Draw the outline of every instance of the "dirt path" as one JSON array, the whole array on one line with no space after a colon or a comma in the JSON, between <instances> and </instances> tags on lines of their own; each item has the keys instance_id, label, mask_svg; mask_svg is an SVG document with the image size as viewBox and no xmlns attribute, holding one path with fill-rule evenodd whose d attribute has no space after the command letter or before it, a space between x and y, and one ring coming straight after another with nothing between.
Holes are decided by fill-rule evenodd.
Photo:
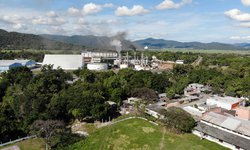
<instances>
[{"instance_id":1,"label":"dirt path","mask_svg":"<svg viewBox=\"0 0 250 150\"><path fill-rule=\"evenodd\" d=\"M12 146L1 149L2 150L20 150L20 148L19 147L15 145L16 146Z\"/></svg>"},{"instance_id":2,"label":"dirt path","mask_svg":"<svg viewBox=\"0 0 250 150\"><path fill-rule=\"evenodd\" d=\"M165 138L166 130L167 129L163 128L162 139L161 137L160 147L159 145L160 150L165 150L166 149L164 144Z\"/></svg>"},{"instance_id":3,"label":"dirt path","mask_svg":"<svg viewBox=\"0 0 250 150\"><path fill-rule=\"evenodd\" d=\"M199 56L198 57L191 65L195 66L193 67L199 66L202 61L203 61L203 57Z\"/></svg>"}]
</instances>

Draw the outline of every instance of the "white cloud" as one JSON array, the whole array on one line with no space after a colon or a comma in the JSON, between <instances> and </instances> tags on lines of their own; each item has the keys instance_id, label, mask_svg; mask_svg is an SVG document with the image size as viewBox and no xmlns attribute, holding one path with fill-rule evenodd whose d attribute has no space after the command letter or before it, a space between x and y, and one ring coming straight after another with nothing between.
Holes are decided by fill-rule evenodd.
<instances>
[{"instance_id":1,"label":"white cloud","mask_svg":"<svg viewBox=\"0 0 250 150\"><path fill-rule=\"evenodd\" d=\"M16 24L21 22L23 18L17 15L5 15L1 17L0 16L0 21L10 24Z\"/></svg>"},{"instance_id":2,"label":"white cloud","mask_svg":"<svg viewBox=\"0 0 250 150\"><path fill-rule=\"evenodd\" d=\"M58 17L58 15L53 11L49 11L49 13L48 11L46 15L49 17Z\"/></svg>"},{"instance_id":3,"label":"white cloud","mask_svg":"<svg viewBox=\"0 0 250 150\"><path fill-rule=\"evenodd\" d=\"M83 18L79 18L76 23L79 25L87 25L89 23Z\"/></svg>"},{"instance_id":4,"label":"white cloud","mask_svg":"<svg viewBox=\"0 0 250 150\"><path fill-rule=\"evenodd\" d=\"M176 3L172 0L164 0L163 2L156 6L156 9L162 10L165 9L177 9L187 4L193 3L192 2L192 0L182 0L181 2L177 3Z\"/></svg>"},{"instance_id":5,"label":"white cloud","mask_svg":"<svg viewBox=\"0 0 250 150\"><path fill-rule=\"evenodd\" d=\"M85 5L84 5L82 10L83 14L94 14L100 12L102 10L102 6L101 5L97 5L93 3L89 3Z\"/></svg>"},{"instance_id":6,"label":"white cloud","mask_svg":"<svg viewBox=\"0 0 250 150\"><path fill-rule=\"evenodd\" d=\"M250 6L250 0L241 0L242 4L246 6Z\"/></svg>"},{"instance_id":7,"label":"white cloud","mask_svg":"<svg viewBox=\"0 0 250 150\"><path fill-rule=\"evenodd\" d=\"M224 14L230 18L234 20L239 21L245 22L246 21L250 21L250 14L248 13L241 12L240 10L236 9L231 9L233 10L226 11Z\"/></svg>"},{"instance_id":8,"label":"white cloud","mask_svg":"<svg viewBox=\"0 0 250 150\"><path fill-rule=\"evenodd\" d=\"M80 14L80 10L76 8L72 7L71 6L68 10L68 14L70 14L72 16L78 16Z\"/></svg>"},{"instance_id":9,"label":"white cloud","mask_svg":"<svg viewBox=\"0 0 250 150\"><path fill-rule=\"evenodd\" d=\"M33 19L32 18L32 23L36 25L46 25L59 26L65 24L67 22L64 18L56 17L49 18L40 16L38 17L37 17Z\"/></svg>"},{"instance_id":10,"label":"white cloud","mask_svg":"<svg viewBox=\"0 0 250 150\"><path fill-rule=\"evenodd\" d=\"M13 27L14 29L18 30L23 29L27 29L25 24L17 23L18 24L14 24Z\"/></svg>"},{"instance_id":11,"label":"white cloud","mask_svg":"<svg viewBox=\"0 0 250 150\"><path fill-rule=\"evenodd\" d=\"M143 6L139 5L134 5L130 10L129 8L125 6L119 7L116 9L115 14L118 16L133 16L140 15L144 14L149 13L149 10L144 9Z\"/></svg>"},{"instance_id":12,"label":"white cloud","mask_svg":"<svg viewBox=\"0 0 250 150\"><path fill-rule=\"evenodd\" d=\"M241 23L240 26L250 28L250 22L245 22L247 23Z\"/></svg>"},{"instance_id":13,"label":"white cloud","mask_svg":"<svg viewBox=\"0 0 250 150\"><path fill-rule=\"evenodd\" d=\"M107 3L103 5L102 6L106 8L111 8L115 6L111 3Z\"/></svg>"},{"instance_id":14,"label":"white cloud","mask_svg":"<svg viewBox=\"0 0 250 150\"><path fill-rule=\"evenodd\" d=\"M82 8L83 9L79 9L74 7L70 7L68 10L68 14L72 16L76 16L85 15L95 14L100 12L104 9L102 8L111 8L115 6L111 3L106 3L102 5L91 3L87 3L89 4L85 4Z\"/></svg>"},{"instance_id":15,"label":"white cloud","mask_svg":"<svg viewBox=\"0 0 250 150\"><path fill-rule=\"evenodd\" d=\"M247 41L249 41L250 40L250 36L231 36L230 39L233 40Z\"/></svg>"}]
</instances>

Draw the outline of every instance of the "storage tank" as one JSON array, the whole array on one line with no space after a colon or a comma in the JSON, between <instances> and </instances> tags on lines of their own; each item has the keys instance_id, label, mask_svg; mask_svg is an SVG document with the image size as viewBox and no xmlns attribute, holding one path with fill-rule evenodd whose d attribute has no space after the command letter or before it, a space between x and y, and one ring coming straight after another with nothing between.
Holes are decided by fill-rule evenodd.
<instances>
[{"instance_id":1,"label":"storage tank","mask_svg":"<svg viewBox=\"0 0 250 150\"><path fill-rule=\"evenodd\" d=\"M108 65L105 63L89 63L91 64L87 64L87 69L91 70L100 71L107 70L108 69Z\"/></svg>"},{"instance_id":2,"label":"storage tank","mask_svg":"<svg viewBox=\"0 0 250 150\"><path fill-rule=\"evenodd\" d=\"M135 65L135 69L136 71L145 70L143 69L145 68L140 65Z\"/></svg>"}]
</instances>

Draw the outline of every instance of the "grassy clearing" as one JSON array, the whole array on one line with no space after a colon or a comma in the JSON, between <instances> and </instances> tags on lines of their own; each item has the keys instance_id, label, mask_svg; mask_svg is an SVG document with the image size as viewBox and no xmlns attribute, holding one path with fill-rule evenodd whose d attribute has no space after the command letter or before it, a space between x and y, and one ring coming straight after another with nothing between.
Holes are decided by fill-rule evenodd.
<instances>
[{"instance_id":1,"label":"grassy clearing","mask_svg":"<svg viewBox=\"0 0 250 150\"><path fill-rule=\"evenodd\" d=\"M17 146L21 149L19 150L45 150L45 146L43 140L39 138L34 138L32 139L26 140L19 142L15 144L7 145L9 146L0 147L0 150L6 148L13 146Z\"/></svg>"},{"instance_id":2,"label":"grassy clearing","mask_svg":"<svg viewBox=\"0 0 250 150\"><path fill-rule=\"evenodd\" d=\"M65 149L74 150L125 150L129 149L144 150L186 150L184 149L193 150L222 150L226 148L220 146L215 143L204 140L200 140L200 138L192 134L177 135L170 132L159 126L153 125L145 120L137 119L130 119L132 120L127 120L113 125L99 129L88 138L87 139L74 144Z\"/></svg>"},{"instance_id":3,"label":"grassy clearing","mask_svg":"<svg viewBox=\"0 0 250 150\"><path fill-rule=\"evenodd\" d=\"M89 134L91 134L97 131L97 127L92 123L85 123L87 124L82 124L81 126L76 129L79 131L84 131L88 133Z\"/></svg>"}]
</instances>

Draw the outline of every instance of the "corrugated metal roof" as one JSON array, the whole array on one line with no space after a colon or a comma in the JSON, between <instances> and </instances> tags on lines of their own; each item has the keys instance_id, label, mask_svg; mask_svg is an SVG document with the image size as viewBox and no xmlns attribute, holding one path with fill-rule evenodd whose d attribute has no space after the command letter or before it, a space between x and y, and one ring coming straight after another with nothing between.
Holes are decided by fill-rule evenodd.
<instances>
[{"instance_id":1,"label":"corrugated metal roof","mask_svg":"<svg viewBox=\"0 0 250 150\"><path fill-rule=\"evenodd\" d=\"M221 126L231 130L236 130L239 126L241 123L242 122L233 118L227 118L221 125Z\"/></svg>"},{"instance_id":2,"label":"corrugated metal roof","mask_svg":"<svg viewBox=\"0 0 250 150\"><path fill-rule=\"evenodd\" d=\"M59 67L66 70L75 70L79 68L83 67L83 59L81 55L45 55L44 58L42 66L43 65L53 65L53 69L57 69Z\"/></svg>"},{"instance_id":3,"label":"corrugated metal roof","mask_svg":"<svg viewBox=\"0 0 250 150\"><path fill-rule=\"evenodd\" d=\"M237 118L231 116L227 116L220 114L212 112L210 112L208 113L202 117L202 120L206 121L211 123L225 128L231 130L245 135L250 136L250 121L248 121Z\"/></svg>"},{"instance_id":4,"label":"corrugated metal roof","mask_svg":"<svg viewBox=\"0 0 250 150\"><path fill-rule=\"evenodd\" d=\"M249 140L241 136L239 136L229 132L227 132L218 128L210 126L204 123L200 122L199 122L197 127L195 129L203 133L205 133L211 136L215 137L224 141L240 147L247 150L248 149L250 149L250 144Z\"/></svg>"}]
</instances>

